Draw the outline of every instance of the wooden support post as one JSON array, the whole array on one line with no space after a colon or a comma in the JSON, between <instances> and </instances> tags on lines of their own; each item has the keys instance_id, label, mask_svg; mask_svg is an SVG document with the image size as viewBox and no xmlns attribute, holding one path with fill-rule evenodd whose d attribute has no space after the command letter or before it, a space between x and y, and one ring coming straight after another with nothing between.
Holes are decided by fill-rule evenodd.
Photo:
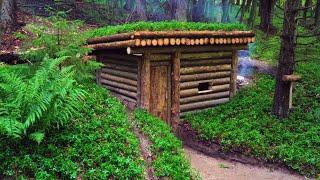
<instances>
[{"instance_id":1,"label":"wooden support post","mask_svg":"<svg viewBox=\"0 0 320 180\"><path fill-rule=\"evenodd\" d=\"M147 53L143 55L143 58L141 64L141 76L140 74L141 81L140 85L141 103L141 107L149 111L150 105L150 71L151 67L150 62L150 55L151 54Z\"/></svg>"},{"instance_id":2,"label":"wooden support post","mask_svg":"<svg viewBox=\"0 0 320 180\"><path fill-rule=\"evenodd\" d=\"M292 101L293 97L293 88L294 82L290 82L290 86L289 99L289 109L292 109L293 107L293 102L292 104L293 100Z\"/></svg>"},{"instance_id":3,"label":"wooden support post","mask_svg":"<svg viewBox=\"0 0 320 180\"><path fill-rule=\"evenodd\" d=\"M232 57L232 61L231 65L232 71L231 69L230 85L230 97L232 97L236 94L237 88L237 80L238 64L238 52L235 50L233 50Z\"/></svg>"},{"instance_id":4,"label":"wooden support post","mask_svg":"<svg viewBox=\"0 0 320 180\"><path fill-rule=\"evenodd\" d=\"M101 69L100 69L96 71L96 83L99 85L101 85Z\"/></svg>"},{"instance_id":5,"label":"wooden support post","mask_svg":"<svg viewBox=\"0 0 320 180\"><path fill-rule=\"evenodd\" d=\"M178 126L180 119L180 61L181 53L179 52L175 52L172 56L172 99L171 118L171 123L173 130L175 130L179 127Z\"/></svg>"},{"instance_id":6,"label":"wooden support post","mask_svg":"<svg viewBox=\"0 0 320 180\"><path fill-rule=\"evenodd\" d=\"M295 82L297 82L301 80L301 76L292 74L293 75L284 75L282 78L283 81L289 83L290 83L289 98L289 109L292 109L293 107L293 102L292 104L293 100L292 101L293 97L293 88L295 84Z\"/></svg>"}]
</instances>

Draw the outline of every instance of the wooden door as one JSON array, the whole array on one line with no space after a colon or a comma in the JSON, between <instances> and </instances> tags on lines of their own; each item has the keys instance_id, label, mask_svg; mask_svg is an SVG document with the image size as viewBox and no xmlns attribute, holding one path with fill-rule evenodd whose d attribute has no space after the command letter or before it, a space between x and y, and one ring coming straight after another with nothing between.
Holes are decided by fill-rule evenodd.
<instances>
[{"instance_id":1,"label":"wooden door","mask_svg":"<svg viewBox=\"0 0 320 180\"><path fill-rule=\"evenodd\" d=\"M170 113L171 101L171 80L170 76L171 72L171 67L168 65L161 65L153 64L151 68L150 91L150 113L164 120L169 124L170 117L171 111Z\"/></svg>"}]
</instances>

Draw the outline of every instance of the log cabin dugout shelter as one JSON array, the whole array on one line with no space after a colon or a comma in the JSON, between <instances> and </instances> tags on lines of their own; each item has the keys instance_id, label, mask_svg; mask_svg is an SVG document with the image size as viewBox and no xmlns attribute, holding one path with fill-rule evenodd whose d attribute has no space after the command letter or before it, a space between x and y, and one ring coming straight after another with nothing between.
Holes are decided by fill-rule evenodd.
<instances>
[{"instance_id":1,"label":"log cabin dugout shelter","mask_svg":"<svg viewBox=\"0 0 320 180\"><path fill-rule=\"evenodd\" d=\"M236 87L237 65L238 60L237 51L247 49L249 43L255 42L254 32L250 31L139 31L141 32L125 33L102 37L89 39L88 42L88 47L94 50L92 54L96 56L96 59L104 64L103 68L97 72L97 82L104 86L131 108L138 107L144 108L152 114L159 117L176 129L181 116L183 116L187 113L213 107L219 104L227 102L236 92Z\"/></svg>"}]
</instances>

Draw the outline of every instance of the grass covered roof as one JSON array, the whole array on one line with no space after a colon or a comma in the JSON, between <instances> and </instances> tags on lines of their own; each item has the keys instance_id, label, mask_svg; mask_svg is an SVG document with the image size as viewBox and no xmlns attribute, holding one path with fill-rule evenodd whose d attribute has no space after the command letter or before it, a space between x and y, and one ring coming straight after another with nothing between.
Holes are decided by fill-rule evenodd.
<instances>
[{"instance_id":1,"label":"grass covered roof","mask_svg":"<svg viewBox=\"0 0 320 180\"><path fill-rule=\"evenodd\" d=\"M239 30L237 31L247 30L247 27L245 25L237 23L230 23L226 24L222 23L212 23L190 22L167 21L166 21L161 21L163 22L141 22L131 23L113 26L108 26L89 31L87 35L88 35L88 38L100 37L105 36L113 35L121 33L126 33L138 31L193 31L207 31L205 30L214 31L230 31Z\"/></svg>"}]
</instances>

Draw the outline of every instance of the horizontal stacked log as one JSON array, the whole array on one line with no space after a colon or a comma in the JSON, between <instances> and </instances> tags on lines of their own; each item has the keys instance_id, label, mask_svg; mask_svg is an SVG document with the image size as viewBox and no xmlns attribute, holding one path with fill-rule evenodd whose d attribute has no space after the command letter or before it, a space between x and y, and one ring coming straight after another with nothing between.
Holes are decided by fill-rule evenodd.
<instances>
[{"instance_id":1,"label":"horizontal stacked log","mask_svg":"<svg viewBox=\"0 0 320 180\"><path fill-rule=\"evenodd\" d=\"M138 83L138 57L125 55L108 54L104 54L96 58L105 65L99 72L99 83L108 89L118 97L122 100L132 103L137 104L138 92L137 93Z\"/></svg>"},{"instance_id":2,"label":"horizontal stacked log","mask_svg":"<svg viewBox=\"0 0 320 180\"><path fill-rule=\"evenodd\" d=\"M180 112L183 116L185 113L199 110L216 106L217 105L228 101L230 97L230 83L231 69L232 51L228 51L226 52L217 52L195 53L188 53L182 55L181 64L180 75L181 73L180 81L181 85L180 86L181 89L180 94ZM199 84L208 82L208 89L203 91L199 90ZM210 39L206 40L210 42Z\"/></svg>"},{"instance_id":3,"label":"horizontal stacked log","mask_svg":"<svg viewBox=\"0 0 320 180\"><path fill-rule=\"evenodd\" d=\"M204 101L203 100L200 102L193 103L182 105L180 107L181 112L187 112L187 111L203 109L216 106L217 105L228 102L229 100L229 98L222 98L220 99Z\"/></svg>"},{"instance_id":4,"label":"horizontal stacked log","mask_svg":"<svg viewBox=\"0 0 320 180\"><path fill-rule=\"evenodd\" d=\"M253 37L246 37L242 38L210 38L211 40L206 42L204 38L195 39L183 38L170 38L169 41L165 38L157 39L142 39L128 40L112 42L93 44L87 45L87 48L91 48L97 50L110 49L114 49L132 47L141 47L172 46L181 46L179 45L188 46L193 46L214 45L232 45L230 44L237 45L246 44L255 42L255 38Z\"/></svg>"},{"instance_id":5,"label":"horizontal stacked log","mask_svg":"<svg viewBox=\"0 0 320 180\"><path fill-rule=\"evenodd\" d=\"M90 39L86 42L89 44L93 44L110 42L127 40L140 39L165 38L202 38L204 37L209 38L220 37L218 38L237 37L254 37L254 33L251 31L153 31L155 32L149 31L138 31L140 32L125 33L117 34L103 37L93 38Z\"/></svg>"},{"instance_id":6,"label":"horizontal stacked log","mask_svg":"<svg viewBox=\"0 0 320 180\"><path fill-rule=\"evenodd\" d=\"M110 49L115 49L133 47L145 47L178 46L185 46L224 45L246 45L255 42L254 32L248 31L232 31L228 32L222 31L158 31L154 32L146 31L140 31L142 32L127 33L119 34L103 37L89 39L87 42L88 43L87 47L97 50Z\"/></svg>"}]
</instances>

